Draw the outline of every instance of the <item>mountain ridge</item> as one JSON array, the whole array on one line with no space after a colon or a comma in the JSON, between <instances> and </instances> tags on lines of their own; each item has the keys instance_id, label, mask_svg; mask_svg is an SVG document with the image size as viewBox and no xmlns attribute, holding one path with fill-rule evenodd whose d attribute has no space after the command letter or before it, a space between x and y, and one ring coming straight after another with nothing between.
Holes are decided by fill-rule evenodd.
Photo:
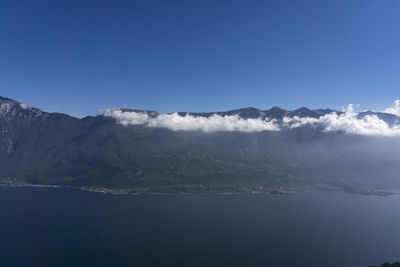
<instances>
[{"instance_id":1,"label":"mountain ridge","mask_svg":"<svg viewBox=\"0 0 400 267\"><path fill-rule=\"evenodd\" d=\"M249 192L280 192L322 189L367 192L400 188L399 142L398 138L377 137L346 134L340 131L330 132L321 131L314 127L303 126L294 128L284 128L279 131L239 132L235 131L206 133L199 131L179 131L143 125L120 125L115 119L101 115L85 117L81 119L60 113L48 113L13 100L0 97L0 180L5 184L21 184L70 186L86 188L102 188L113 192L144 193ZM273 107L267 112L252 108L239 109L216 114L222 116L238 115L254 119L261 111L278 119L286 116L323 116L330 113L329 109L313 111L303 107L294 111L287 111ZM211 113L191 113L207 116Z\"/></svg>"},{"instance_id":2,"label":"mountain ridge","mask_svg":"<svg viewBox=\"0 0 400 267\"><path fill-rule=\"evenodd\" d=\"M317 115L324 115L328 113L335 112L340 113L340 111L335 110L327 108L325 109L320 108L312 110L306 107L302 107L294 110L288 110L275 106L270 109L263 110L253 107L248 107L230 110L226 111L198 112L188 112L184 111L170 112L162 112L155 110L144 110L129 108L114 108L120 110L124 112L138 112L162 114L169 114L176 113L182 116L189 114L195 116L202 116L207 117L215 114L223 116L230 115L246 115L242 118L249 118L268 117L265 115L271 114L272 119L275 114L284 114L290 116L305 116L309 114ZM0 96L0 104L10 102L17 106L18 105L24 105L28 108L40 111L47 114L63 114L71 117L78 118L68 114L60 112L49 112L43 111L37 108L26 105L16 100L2 96ZM87 117L93 117L93 115L88 115Z\"/></svg>"},{"instance_id":3,"label":"mountain ridge","mask_svg":"<svg viewBox=\"0 0 400 267\"><path fill-rule=\"evenodd\" d=\"M175 113L181 116L189 115L203 117L209 117L213 115L228 116L237 115L242 118L263 118L278 119L280 120L284 117L292 117L296 116L301 118L305 117L318 118L331 113L342 114L345 112L327 108L310 109L304 106L293 110L288 110L275 106L269 109L264 110L253 107L249 107L236 109L226 111L206 112L187 112L183 111L171 112L162 112L155 110L147 110L128 108L112 108L124 112L130 112L145 113L154 117L163 114L173 114ZM72 118L81 119L88 117L102 116L103 115L90 115L80 118L61 112L47 112L37 108L29 106L13 99L2 96L0 96L0 105L8 103L12 103L14 108L15 107L26 110L34 111L37 113L47 115L51 114L64 116L68 116ZM358 113L358 117L361 118L367 115L375 115L392 125L396 120L400 120L400 116L394 114L367 110ZM0 115L4 115L5 108L0 107Z\"/></svg>"}]
</instances>

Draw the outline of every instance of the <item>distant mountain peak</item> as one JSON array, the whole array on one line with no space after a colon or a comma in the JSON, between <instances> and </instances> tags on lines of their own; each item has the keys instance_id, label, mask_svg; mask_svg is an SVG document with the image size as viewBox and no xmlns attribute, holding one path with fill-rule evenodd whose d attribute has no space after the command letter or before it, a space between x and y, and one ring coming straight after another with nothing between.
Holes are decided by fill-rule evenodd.
<instances>
[{"instance_id":1,"label":"distant mountain peak","mask_svg":"<svg viewBox=\"0 0 400 267\"><path fill-rule=\"evenodd\" d=\"M244 109L238 109L241 110L248 110L251 111L249 110L254 111L260 111L260 110L254 107L250 106L251 107L242 108Z\"/></svg>"},{"instance_id":2,"label":"distant mountain peak","mask_svg":"<svg viewBox=\"0 0 400 267\"><path fill-rule=\"evenodd\" d=\"M308 108L306 107L301 107L301 108L295 110L295 111L300 112L310 112L313 111Z\"/></svg>"},{"instance_id":3,"label":"distant mountain peak","mask_svg":"<svg viewBox=\"0 0 400 267\"><path fill-rule=\"evenodd\" d=\"M281 108L277 106L273 106L269 111L275 111L273 112L278 111L286 111L286 110Z\"/></svg>"}]
</instances>

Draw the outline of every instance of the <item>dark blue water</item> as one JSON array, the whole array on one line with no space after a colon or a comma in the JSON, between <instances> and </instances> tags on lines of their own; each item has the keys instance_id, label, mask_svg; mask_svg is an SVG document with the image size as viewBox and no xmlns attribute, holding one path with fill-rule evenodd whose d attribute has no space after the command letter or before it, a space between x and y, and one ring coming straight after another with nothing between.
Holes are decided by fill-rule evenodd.
<instances>
[{"instance_id":1,"label":"dark blue water","mask_svg":"<svg viewBox=\"0 0 400 267\"><path fill-rule=\"evenodd\" d=\"M0 266L29 265L85 266L89 265L172 266L332 266L367 266L400 259L400 196L387 197L369 196L332 192L317 192L278 196L267 194L241 195L191 195L149 196L107 195L70 189L40 188L12 188L0 187Z\"/></svg>"}]
</instances>

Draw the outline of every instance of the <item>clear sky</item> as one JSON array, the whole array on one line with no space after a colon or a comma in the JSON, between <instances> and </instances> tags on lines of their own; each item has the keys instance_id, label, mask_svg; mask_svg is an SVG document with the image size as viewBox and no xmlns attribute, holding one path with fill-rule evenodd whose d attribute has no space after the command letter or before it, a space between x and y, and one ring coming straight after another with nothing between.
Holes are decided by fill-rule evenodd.
<instances>
[{"instance_id":1,"label":"clear sky","mask_svg":"<svg viewBox=\"0 0 400 267\"><path fill-rule=\"evenodd\" d=\"M48 111L59 111L82 117L95 114L99 109L118 106L142 109L154 109L166 112L179 111L217 111L252 106L262 109L278 106L289 109L305 106L312 108L327 107L341 109L350 103L360 104L363 109L383 109L400 97L400 0L358 0L257 1L159 0L128 1L70 0L64 1L6 0L0 2L0 95L12 98Z\"/></svg>"}]
</instances>

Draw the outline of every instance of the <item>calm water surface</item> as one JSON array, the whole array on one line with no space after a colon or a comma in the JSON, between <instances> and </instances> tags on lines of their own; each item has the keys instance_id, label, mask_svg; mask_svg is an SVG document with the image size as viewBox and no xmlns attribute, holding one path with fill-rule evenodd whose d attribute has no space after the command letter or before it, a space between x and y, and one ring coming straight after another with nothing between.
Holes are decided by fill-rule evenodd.
<instances>
[{"instance_id":1,"label":"calm water surface","mask_svg":"<svg viewBox=\"0 0 400 267\"><path fill-rule=\"evenodd\" d=\"M241 195L195 195L145 196L107 195L70 189L50 188L12 188L0 187L0 266L29 265L85 266L89 265L172 266L330 266L366 266L400 259L400 196L387 197L365 196L335 192L317 192L278 196L267 194Z\"/></svg>"}]
</instances>

